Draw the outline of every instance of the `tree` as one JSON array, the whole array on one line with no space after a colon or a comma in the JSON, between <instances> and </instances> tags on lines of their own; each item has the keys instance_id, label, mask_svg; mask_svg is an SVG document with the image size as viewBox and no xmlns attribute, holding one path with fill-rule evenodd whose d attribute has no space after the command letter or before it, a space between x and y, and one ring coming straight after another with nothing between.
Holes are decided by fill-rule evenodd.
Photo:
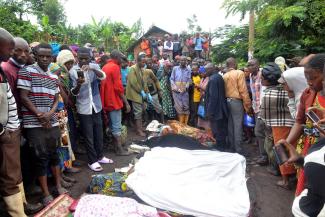
<instances>
[{"instance_id":1,"label":"tree","mask_svg":"<svg viewBox=\"0 0 325 217\"><path fill-rule=\"evenodd\" d=\"M235 0L225 0L222 7L226 8L227 13L226 17L227 16L231 14L235 14L240 13L241 15L241 20L243 20L246 14L249 13L249 40L248 55L248 59L253 58L254 48L254 38L255 30L254 32L255 20L255 12L258 12L262 7L265 3L264 0L241 0L243 1Z\"/></svg>"},{"instance_id":2,"label":"tree","mask_svg":"<svg viewBox=\"0 0 325 217\"><path fill-rule=\"evenodd\" d=\"M232 57L236 57L239 62L246 62L247 60L248 38L248 32L249 30L248 25L240 26L242 27L237 27L229 25L225 25L227 26L217 28L213 35L215 37L222 41L212 47L212 58L215 62L220 64L224 62L227 58Z\"/></svg>"},{"instance_id":3,"label":"tree","mask_svg":"<svg viewBox=\"0 0 325 217\"><path fill-rule=\"evenodd\" d=\"M43 18L43 16L48 16L49 21L49 25L53 26L66 23L66 16L65 14L63 5L57 0L45 0L45 1L42 8L42 14L41 18Z\"/></svg>"},{"instance_id":4,"label":"tree","mask_svg":"<svg viewBox=\"0 0 325 217\"><path fill-rule=\"evenodd\" d=\"M198 24L198 20L196 15L194 13L192 16L186 19L188 24L188 32L193 35L196 32L201 32L202 30L202 29Z\"/></svg>"}]
</instances>

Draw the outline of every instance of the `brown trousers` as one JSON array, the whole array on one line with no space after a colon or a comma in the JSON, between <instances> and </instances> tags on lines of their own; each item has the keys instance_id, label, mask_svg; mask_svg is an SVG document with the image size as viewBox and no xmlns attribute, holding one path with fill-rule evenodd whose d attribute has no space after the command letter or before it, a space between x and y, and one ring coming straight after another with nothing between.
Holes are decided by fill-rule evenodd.
<instances>
[{"instance_id":1,"label":"brown trousers","mask_svg":"<svg viewBox=\"0 0 325 217\"><path fill-rule=\"evenodd\" d=\"M21 167L20 160L20 143L21 131L20 129L10 132L10 140L6 143L0 142L0 196L8 196L16 194L20 192L18 185L22 182Z\"/></svg>"}]
</instances>

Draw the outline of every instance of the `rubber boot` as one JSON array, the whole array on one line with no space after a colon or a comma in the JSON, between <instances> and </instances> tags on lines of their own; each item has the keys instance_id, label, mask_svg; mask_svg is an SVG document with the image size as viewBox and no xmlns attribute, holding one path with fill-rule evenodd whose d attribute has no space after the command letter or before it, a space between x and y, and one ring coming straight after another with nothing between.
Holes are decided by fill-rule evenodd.
<instances>
[{"instance_id":1,"label":"rubber boot","mask_svg":"<svg viewBox=\"0 0 325 217\"><path fill-rule=\"evenodd\" d=\"M34 204L28 203L26 199L25 192L24 188L23 183L20 183L18 186L21 193L23 203L24 207L24 210L27 215L31 215L36 213L40 211L43 207L44 206L40 203Z\"/></svg>"},{"instance_id":2,"label":"rubber boot","mask_svg":"<svg viewBox=\"0 0 325 217\"><path fill-rule=\"evenodd\" d=\"M27 216L24 211L24 208L22 196L21 192L18 193L10 196L4 197L3 198L4 202L5 202L7 209L8 212L11 217L27 217Z\"/></svg>"},{"instance_id":3,"label":"rubber boot","mask_svg":"<svg viewBox=\"0 0 325 217\"><path fill-rule=\"evenodd\" d=\"M185 114L184 117L184 124L187 125L188 125L189 115Z\"/></svg>"},{"instance_id":4,"label":"rubber boot","mask_svg":"<svg viewBox=\"0 0 325 217\"><path fill-rule=\"evenodd\" d=\"M165 120L163 112L161 113L160 114L160 123L163 123L164 125L165 121Z\"/></svg>"},{"instance_id":5,"label":"rubber boot","mask_svg":"<svg viewBox=\"0 0 325 217\"><path fill-rule=\"evenodd\" d=\"M114 136L114 141L115 145L116 155L121 156L127 156L131 154L129 152L124 150L122 146L122 141L121 136Z\"/></svg>"},{"instance_id":6,"label":"rubber boot","mask_svg":"<svg viewBox=\"0 0 325 217\"><path fill-rule=\"evenodd\" d=\"M136 127L136 131L137 135L144 137L146 136L144 132L142 130L142 119L136 119L135 121Z\"/></svg>"}]
</instances>

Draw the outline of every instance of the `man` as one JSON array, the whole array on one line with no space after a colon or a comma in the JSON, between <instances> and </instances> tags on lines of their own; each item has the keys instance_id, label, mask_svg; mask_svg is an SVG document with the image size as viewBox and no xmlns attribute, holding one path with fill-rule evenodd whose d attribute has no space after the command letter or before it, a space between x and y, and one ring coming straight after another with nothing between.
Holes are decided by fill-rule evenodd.
<instances>
[{"instance_id":1,"label":"man","mask_svg":"<svg viewBox=\"0 0 325 217\"><path fill-rule=\"evenodd\" d=\"M259 149L259 159L257 160L257 164L262 165L266 165L268 162L268 158L264 146L266 134L266 127L265 123L260 117L260 107L263 91L265 88L262 87L261 80L261 72L259 67L259 63L257 59L251 59L250 61L249 59L247 66L248 70L250 73L250 86L252 94L252 106L254 111L255 117L255 128L254 128L256 139L257 137L257 142Z\"/></svg>"},{"instance_id":2,"label":"man","mask_svg":"<svg viewBox=\"0 0 325 217\"><path fill-rule=\"evenodd\" d=\"M58 97L59 89L57 76L51 75L48 71L48 67L52 60L52 50L50 44L41 44L37 47L36 54L37 63L23 68L19 71L18 75L17 88L19 89L22 106L23 125L25 129L27 139L32 150L35 163L35 172L43 192L43 205L47 205L54 200L48 189L47 178L48 167L50 166L54 177L58 194L63 194L68 191L61 186L61 172L59 168L59 157L57 153L57 148L60 143L60 131L57 116L55 112L58 104Z\"/></svg>"},{"instance_id":3,"label":"man","mask_svg":"<svg viewBox=\"0 0 325 217\"><path fill-rule=\"evenodd\" d=\"M163 47L164 53L166 53L169 59L169 61L172 61L173 59L173 42L171 40L171 36L167 34L166 36L165 34L165 41Z\"/></svg>"},{"instance_id":4,"label":"man","mask_svg":"<svg viewBox=\"0 0 325 217\"><path fill-rule=\"evenodd\" d=\"M201 95L199 87L201 81L201 77L199 74L199 66L195 64L194 66L193 64L191 69L192 75L192 84L189 91L190 99L190 123L191 126L196 127L197 125L198 117L197 113L198 111L198 107L200 103L201 97ZM189 64L188 67L190 67Z\"/></svg>"},{"instance_id":5,"label":"man","mask_svg":"<svg viewBox=\"0 0 325 217\"><path fill-rule=\"evenodd\" d=\"M189 118L190 111L189 104L189 96L188 89L191 83L191 72L188 68L186 62L186 57L181 56L180 61L180 66L175 66L172 71L171 77L170 78L172 93L174 101L174 105L178 116L179 121L184 124L187 125Z\"/></svg>"},{"instance_id":6,"label":"man","mask_svg":"<svg viewBox=\"0 0 325 217\"><path fill-rule=\"evenodd\" d=\"M148 89L147 84L143 77L144 75L144 67L146 63L145 55L139 55L137 58L137 63L131 67L130 66L130 71L128 75L126 91L126 95L127 99L131 101L134 114L134 116L136 127L136 133L140 136L145 136L145 135L142 129L142 115L145 108L144 107L145 100L152 100L151 96L149 95L148 94Z\"/></svg>"},{"instance_id":7,"label":"man","mask_svg":"<svg viewBox=\"0 0 325 217\"><path fill-rule=\"evenodd\" d=\"M207 76L210 76L209 81L205 93L207 117L208 117L213 135L216 140L216 145L219 150L225 150L228 148L226 139L227 137L227 124L228 112L225 94L225 90L224 81L221 75L219 75L213 64L211 62L205 66L206 70Z\"/></svg>"},{"instance_id":8,"label":"man","mask_svg":"<svg viewBox=\"0 0 325 217\"><path fill-rule=\"evenodd\" d=\"M145 71L144 72L144 79L147 84L149 93L150 94L152 98L152 102L150 103L154 106L153 107L157 114L159 114L161 123L164 123L164 116L163 112L162 107L159 101L159 97L160 99L162 98L162 94L160 85L159 81L153 71L153 63L151 58L146 58L146 63L147 67Z\"/></svg>"},{"instance_id":9,"label":"man","mask_svg":"<svg viewBox=\"0 0 325 217\"><path fill-rule=\"evenodd\" d=\"M103 109L108 115L110 119L110 126L114 139L115 147L117 155L130 155L127 151L123 149L121 136L122 120L122 114L123 102L126 108L126 112L129 113L130 111L130 107L124 95L124 89L122 84L120 67L122 54L118 50L113 50L110 54L110 58L107 62L103 68L103 70L106 74L106 78L101 82L101 87L100 92Z\"/></svg>"},{"instance_id":10,"label":"man","mask_svg":"<svg viewBox=\"0 0 325 217\"><path fill-rule=\"evenodd\" d=\"M77 55L79 62L70 71L70 78L72 81L72 87L71 91L72 95L76 96L76 103L77 111L80 122L81 130L85 139L85 142L88 160L88 165L90 169L96 172L104 170L99 163L106 164L113 163L113 161L103 156L103 130L101 114L102 108L99 89L99 80L104 80L106 77L105 73L101 70L97 64L90 63L91 59L89 48L79 48Z\"/></svg>"},{"instance_id":11,"label":"man","mask_svg":"<svg viewBox=\"0 0 325 217\"><path fill-rule=\"evenodd\" d=\"M18 72L27 62L29 58L29 54L30 50L28 43L24 39L20 38L14 38L15 46L13 52L13 56L6 62L1 62L1 67L3 71L10 86L11 90L16 102L18 112L18 116L21 120L22 117L20 112L21 106L19 94L17 87ZM33 204L27 203L24 193L24 187L23 183L20 183L19 186L21 193L22 193L25 211L25 213L29 214L33 214L37 212L42 208L42 204ZM24 157L21 159L29 158L28 153L21 152ZM30 177L24 177L28 179L33 179ZM29 172L28 175L32 175Z\"/></svg>"},{"instance_id":12,"label":"man","mask_svg":"<svg viewBox=\"0 0 325 217\"><path fill-rule=\"evenodd\" d=\"M196 33L195 38L193 39L195 47L194 46L195 53L197 58L202 58L202 54L201 56L203 48L203 43L205 43L205 39L203 39L200 35L200 33Z\"/></svg>"},{"instance_id":13,"label":"man","mask_svg":"<svg viewBox=\"0 0 325 217\"><path fill-rule=\"evenodd\" d=\"M161 59L159 61L160 66L162 66L171 62L170 61L168 58L168 54L164 52Z\"/></svg>"},{"instance_id":14,"label":"man","mask_svg":"<svg viewBox=\"0 0 325 217\"><path fill-rule=\"evenodd\" d=\"M0 162L0 193L5 203L10 216L25 217L22 192L20 190L19 186L22 182L20 159L20 124L18 118L16 102L11 91L11 89L6 77L1 67L0 68L0 140L0 149L1 153ZM14 40L12 35L4 29L0 27L0 63L9 59L15 45Z\"/></svg>"},{"instance_id":15,"label":"man","mask_svg":"<svg viewBox=\"0 0 325 217\"><path fill-rule=\"evenodd\" d=\"M252 115L253 113L249 96L245 80L245 75L243 71L237 70L237 64L235 58L227 58L226 63L227 71L223 77L225 84L225 89L229 114L228 119L228 136L230 148L241 154L246 155L246 153L242 149L242 143L243 123L244 109L248 115Z\"/></svg>"}]
</instances>

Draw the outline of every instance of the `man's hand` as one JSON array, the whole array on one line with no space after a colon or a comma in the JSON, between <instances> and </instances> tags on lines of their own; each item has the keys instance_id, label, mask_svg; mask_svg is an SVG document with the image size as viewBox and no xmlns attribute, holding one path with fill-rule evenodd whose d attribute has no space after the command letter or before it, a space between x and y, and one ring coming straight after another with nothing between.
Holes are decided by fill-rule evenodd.
<instances>
[{"instance_id":1,"label":"man's hand","mask_svg":"<svg viewBox=\"0 0 325 217\"><path fill-rule=\"evenodd\" d=\"M250 107L247 112L247 116L248 115L252 117L254 116L254 111L252 107Z\"/></svg>"},{"instance_id":2,"label":"man's hand","mask_svg":"<svg viewBox=\"0 0 325 217\"><path fill-rule=\"evenodd\" d=\"M6 129L4 132L0 137L0 143L4 144L8 144L10 142L11 138L10 134Z\"/></svg>"},{"instance_id":3,"label":"man's hand","mask_svg":"<svg viewBox=\"0 0 325 217\"><path fill-rule=\"evenodd\" d=\"M49 128L51 127L51 123L50 122L52 114L49 112L42 112L37 114L37 118L38 118L41 124L44 128Z\"/></svg>"},{"instance_id":4,"label":"man's hand","mask_svg":"<svg viewBox=\"0 0 325 217\"><path fill-rule=\"evenodd\" d=\"M125 108L126 108L125 112L128 113L131 111L131 107L130 107L129 103L125 103Z\"/></svg>"},{"instance_id":5,"label":"man's hand","mask_svg":"<svg viewBox=\"0 0 325 217\"><path fill-rule=\"evenodd\" d=\"M80 68L82 69L80 70L85 72L90 70L90 69L89 65L84 65Z\"/></svg>"}]
</instances>

